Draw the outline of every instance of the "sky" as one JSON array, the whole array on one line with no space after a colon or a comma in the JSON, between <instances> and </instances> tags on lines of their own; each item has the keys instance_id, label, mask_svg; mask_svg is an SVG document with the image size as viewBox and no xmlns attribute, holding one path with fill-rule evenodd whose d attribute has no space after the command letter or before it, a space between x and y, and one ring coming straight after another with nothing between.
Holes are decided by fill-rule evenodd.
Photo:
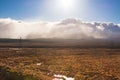
<instances>
[{"instance_id":1,"label":"sky","mask_svg":"<svg viewBox=\"0 0 120 80\"><path fill-rule=\"evenodd\" d=\"M0 38L19 38L21 37L26 39L27 38L55 38L74 39L111 39L115 38L116 39L120 39L120 0L0 0Z\"/></svg>"},{"instance_id":2,"label":"sky","mask_svg":"<svg viewBox=\"0 0 120 80\"><path fill-rule=\"evenodd\" d=\"M67 18L78 18L85 21L92 21L109 22L120 23L120 0L0 0L0 18L10 18L18 20L35 21L43 20L46 21L55 21Z\"/></svg>"}]
</instances>

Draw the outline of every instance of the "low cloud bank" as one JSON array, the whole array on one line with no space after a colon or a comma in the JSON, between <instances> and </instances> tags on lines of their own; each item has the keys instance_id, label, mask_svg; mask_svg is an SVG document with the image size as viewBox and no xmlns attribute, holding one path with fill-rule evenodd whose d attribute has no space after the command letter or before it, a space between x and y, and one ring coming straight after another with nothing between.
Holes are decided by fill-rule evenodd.
<instances>
[{"instance_id":1,"label":"low cloud bank","mask_svg":"<svg viewBox=\"0 0 120 80\"><path fill-rule=\"evenodd\" d=\"M17 38L21 37L26 38L33 38L31 39L38 38L55 38L72 39L103 39L116 38L120 38L120 24L108 23L91 22L84 22L78 19L74 18L68 18L61 21L55 22L28 22L15 20L8 18L6 19L0 19L0 38Z\"/></svg>"}]
</instances>

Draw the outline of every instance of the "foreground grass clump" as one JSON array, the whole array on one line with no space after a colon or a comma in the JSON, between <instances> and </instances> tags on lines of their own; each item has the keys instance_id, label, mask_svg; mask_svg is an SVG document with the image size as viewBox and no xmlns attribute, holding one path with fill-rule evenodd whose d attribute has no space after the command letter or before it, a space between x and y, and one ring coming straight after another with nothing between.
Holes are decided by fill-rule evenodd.
<instances>
[{"instance_id":1,"label":"foreground grass clump","mask_svg":"<svg viewBox=\"0 0 120 80\"><path fill-rule=\"evenodd\" d=\"M10 71L10 69L5 67L0 67L0 80L38 80L36 78L31 75L23 75L22 73L14 72Z\"/></svg>"}]
</instances>

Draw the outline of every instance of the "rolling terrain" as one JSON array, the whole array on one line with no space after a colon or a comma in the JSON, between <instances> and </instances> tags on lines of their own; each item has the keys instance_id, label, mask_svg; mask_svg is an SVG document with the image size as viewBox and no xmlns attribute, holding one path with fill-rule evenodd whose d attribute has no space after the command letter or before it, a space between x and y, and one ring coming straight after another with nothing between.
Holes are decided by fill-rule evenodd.
<instances>
[{"instance_id":1,"label":"rolling terrain","mask_svg":"<svg viewBox=\"0 0 120 80\"><path fill-rule=\"evenodd\" d=\"M74 80L120 80L120 49L115 49L97 48L82 49L80 48L0 48L0 80L54 80L54 75L64 75L68 77L72 77L73 79ZM63 78L61 79L66 80L68 79L63 79Z\"/></svg>"},{"instance_id":2,"label":"rolling terrain","mask_svg":"<svg viewBox=\"0 0 120 80\"><path fill-rule=\"evenodd\" d=\"M120 80L120 44L119 40L87 40L61 39L0 39L0 80L55 80L56 78L59 80Z\"/></svg>"}]
</instances>

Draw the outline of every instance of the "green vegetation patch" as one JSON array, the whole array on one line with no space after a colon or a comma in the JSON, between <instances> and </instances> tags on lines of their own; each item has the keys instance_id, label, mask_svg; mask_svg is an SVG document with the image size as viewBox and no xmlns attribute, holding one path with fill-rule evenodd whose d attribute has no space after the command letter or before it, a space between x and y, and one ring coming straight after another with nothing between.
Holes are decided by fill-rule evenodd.
<instances>
[{"instance_id":1,"label":"green vegetation patch","mask_svg":"<svg viewBox=\"0 0 120 80\"><path fill-rule=\"evenodd\" d=\"M10 71L10 69L5 67L0 67L0 80L37 80L37 78L36 78L31 75L23 75L22 73Z\"/></svg>"}]
</instances>

